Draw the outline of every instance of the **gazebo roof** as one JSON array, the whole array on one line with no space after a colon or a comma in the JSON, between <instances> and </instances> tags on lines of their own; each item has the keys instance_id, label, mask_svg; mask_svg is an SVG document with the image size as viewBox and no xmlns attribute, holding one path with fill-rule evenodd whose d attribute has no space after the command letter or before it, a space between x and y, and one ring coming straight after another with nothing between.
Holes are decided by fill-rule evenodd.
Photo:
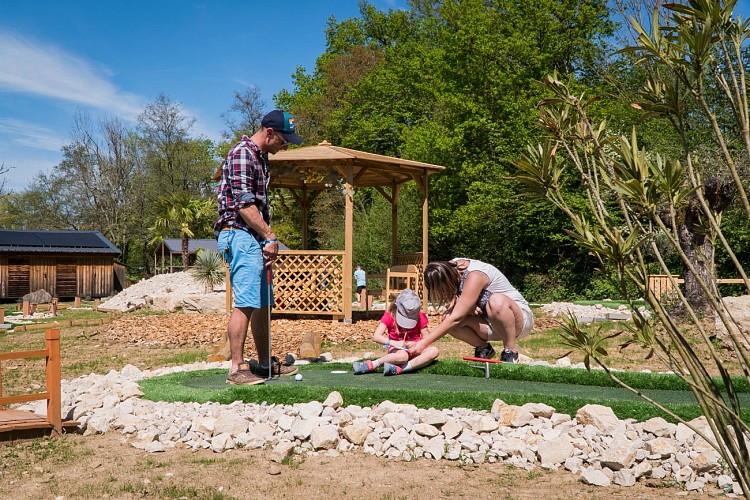
<instances>
[{"instance_id":1,"label":"gazebo roof","mask_svg":"<svg viewBox=\"0 0 750 500\"><path fill-rule=\"evenodd\" d=\"M271 176L271 187L297 189L304 187L311 190L331 188L337 179L344 175L343 168L349 165L353 166L354 187L373 187L390 186L394 182L398 184L413 180L417 177L440 172L444 167L436 165L350 149L332 145L325 141L317 145L282 151L274 155L269 155L269 160L273 168Z\"/></svg>"}]
</instances>

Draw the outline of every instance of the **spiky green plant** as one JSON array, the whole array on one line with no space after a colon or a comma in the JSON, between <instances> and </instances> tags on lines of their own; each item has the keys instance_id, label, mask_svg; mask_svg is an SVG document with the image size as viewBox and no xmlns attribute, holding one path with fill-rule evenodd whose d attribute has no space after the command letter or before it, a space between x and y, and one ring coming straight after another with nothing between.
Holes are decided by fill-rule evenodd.
<instances>
[{"instance_id":1,"label":"spiky green plant","mask_svg":"<svg viewBox=\"0 0 750 500\"><path fill-rule=\"evenodd\" d=\"M201 249L197 253L194 265L189 271L194 278L205 286L207 291L211 291L217 285L224 283L225 279L225 264L220 254L216 251Z\"/></svg>"}]
</instances>

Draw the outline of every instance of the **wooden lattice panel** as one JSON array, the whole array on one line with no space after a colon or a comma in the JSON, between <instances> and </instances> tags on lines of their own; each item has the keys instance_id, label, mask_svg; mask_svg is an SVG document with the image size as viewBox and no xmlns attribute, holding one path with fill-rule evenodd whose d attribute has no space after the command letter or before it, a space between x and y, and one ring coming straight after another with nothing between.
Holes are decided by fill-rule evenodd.
<instances>
[{"instance_id":1,"label":"wooden lattice panel","mask_svg":"<svg viewBox=\"0 0 750 500\"><path fill-rule=\"evenodd\" d=\"M281 251L274 265L274 313L317 314L343 315L343 266L344 252L336 251L307 251L292 250Z\"/></svg>"}]
</instances>

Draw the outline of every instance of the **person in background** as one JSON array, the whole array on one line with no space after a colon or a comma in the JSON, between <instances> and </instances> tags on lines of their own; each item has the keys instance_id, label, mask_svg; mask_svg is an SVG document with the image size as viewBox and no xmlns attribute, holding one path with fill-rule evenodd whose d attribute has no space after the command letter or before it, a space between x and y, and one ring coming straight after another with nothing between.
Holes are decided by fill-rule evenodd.
<instances>
[{"instance_id":1,"label":"person in background","mask_svg":"<svg viewBox=\"0 0 750 500\"><path fill-rule=\"evenodd\" d=\"M354 374L362 374L375 372L382 365L384 376L396 375L418 369L431 363L438 357L439 352L436 346L430 346L418 355L410 349L429 332L427 316L421 310L421 301L418 295L411 289L404 289L392 304L389 311L385 312L373 335L373 341L384 346L387 350L386 354L374 361L368 360L353 363Z\"/></svg>"},{"instance_id":2,"label":"person in background","mask_svg":"<svg viewBox=\"0 0 750 500\"><path fill-rule=\"evenodd\" d=\"M447 333L475 347L475 357L489 359L495 356L495 352L489 340L503 341L504 348L501 354L501 361L507 363L518 363L517 341L525 337L533 328L533 315L527 301L499 270L491 265L477 260L457 258L450 261L428 263L424 272L424 280L431 302L444 304L448 307L442 322L429 334L416 344L412 350L418 354L429 347L433 342Z\"/></svg>"},{"instance_id":3,"label":"person in background","mask_svg":"<svg viewBox=\"0 0 750 500\"><path fill-rule=\"evenodd\" d=\"M361 264L357 264L355 269L354 275L356 282L356 291L357 299L359 303L360 307L368 308L367 298L366 277L366 273L362 268Z\"/></svg>"},{"instance_id":4,"label":"person in background","mask_svg":"<svg viewBox=\"0 0 750 500\"><path fill-rule=\"evenodd\" d=\"M218 193L218 219L214 226L219 251L229 266L232 289L235 299L235 306L230 316L227 329L231 355L231 363L227 380L228 384L251 385L263 383L269 372L269 365L274 364L274 375L293 375L298 368L282 365L269 358L269 308L273 301L272 284L267 282L266 268L276 260L279 248L277 237L270 225L270 209L268 195L270 176L268 154L274 154L287 148L290 143L300 144L303 139L294 133L294 120L289 114L279 110L275 110L263 116L260 127L251 137L243 136L229 151L222 166L221 177ZM260 363L252 366L244 360L244 347L250 325Z\"/></svg>"}]
</instances>

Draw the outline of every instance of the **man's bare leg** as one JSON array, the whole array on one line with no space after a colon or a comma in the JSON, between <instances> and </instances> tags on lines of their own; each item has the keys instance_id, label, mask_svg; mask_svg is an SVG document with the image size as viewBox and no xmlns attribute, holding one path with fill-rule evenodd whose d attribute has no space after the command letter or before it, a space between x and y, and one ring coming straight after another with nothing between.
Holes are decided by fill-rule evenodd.
<instances>
[{"instance_id":1,"label":"man's bare leg","mask_svg":"<svg viewBox=\"0 0 750 500\"><path fill-rule=\"evenodd\" d=\"M235 307L232 312L229 319L227 330L231 356L231 364L229 372L232 373L238 369L238 365L244 361L244 348L250 317L253 314L254 308L245 308Z\"/></svg>"},{"instance_id":2,"label":"man's bare leg","mask_svg":"<svg viewBox=\"0 0 750 500\"><path fill-rule=\"evenodd\" d=\"M268 306L253 310L251 317L251 326L252 334L255 344L259 362L263 366L269 367L270 359L268 358L269 346L269 341Z\"/></svg>"}]
</instances>

